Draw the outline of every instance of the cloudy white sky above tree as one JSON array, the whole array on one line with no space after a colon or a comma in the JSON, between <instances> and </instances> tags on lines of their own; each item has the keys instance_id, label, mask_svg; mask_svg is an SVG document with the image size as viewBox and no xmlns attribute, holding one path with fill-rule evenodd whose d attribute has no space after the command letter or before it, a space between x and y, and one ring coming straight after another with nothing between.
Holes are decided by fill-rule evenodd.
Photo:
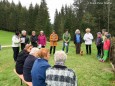
<instances>
[{"instance_id":1,"label":"cloudy white sky above tree","mask_svg":"<svg viewBox=\"0 0 115 86\"><path fill-rule=\"evenodd\" d=\"M49 13L52 24L54 21L55 10L58 9L59 12L63 4L64 7L66 3L68 5L69 5L73 4L74 0L46 0L46 1L48 8ZM31 2L32 3L34 7L36 3L40 4L41 0L17 0L13 0L14 3L18 4L19 1L21 2L22 6L26 6L28 8ZM12 2L12 0L7 0L10 2Z\"/></svg>"}]
</instances>

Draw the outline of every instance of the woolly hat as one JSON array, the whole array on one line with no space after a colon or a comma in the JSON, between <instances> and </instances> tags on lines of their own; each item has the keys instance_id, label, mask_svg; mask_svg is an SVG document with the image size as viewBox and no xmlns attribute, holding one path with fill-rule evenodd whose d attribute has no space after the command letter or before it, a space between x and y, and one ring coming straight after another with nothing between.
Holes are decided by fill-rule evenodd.
<instances>
[{"instance_id":1,"label":"woolly hat","mask_svg":"<svg viewBox=\"0 0 115 86\"><path fill-rule=\"evenodd\" d=\"M111 36L112 35L109 34L105 35L107 38L110 38Z\"/></svg>"}]
</instances>

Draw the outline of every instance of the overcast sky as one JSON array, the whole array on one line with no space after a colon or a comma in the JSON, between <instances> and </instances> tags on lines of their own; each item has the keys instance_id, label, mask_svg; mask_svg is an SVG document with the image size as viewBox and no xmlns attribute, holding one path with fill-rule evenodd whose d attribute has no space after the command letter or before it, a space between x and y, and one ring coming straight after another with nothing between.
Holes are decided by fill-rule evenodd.
<instances>
[{"instance_id":1,"label":"overcast sky","mask_svg":"<svg viewBox=\"0 0 115 86\"><path fill-rule=\"evenodd\" d=\"M59 12L63 4L64 7L66 3L68 5L74 4L73 3L74 0L46 0L47 4L47 5L49 9L50 18L52 23L54 22L54 19L55 9L58 9ZM36 3L40 4L41 0L13 0L15 4L16 2L16 4L20 1L22 5L22 6L26 6L28 8L31 2L34 6ZM10 2L12 2L12 0L7 0Z\"/></svg>"}]
</instances>

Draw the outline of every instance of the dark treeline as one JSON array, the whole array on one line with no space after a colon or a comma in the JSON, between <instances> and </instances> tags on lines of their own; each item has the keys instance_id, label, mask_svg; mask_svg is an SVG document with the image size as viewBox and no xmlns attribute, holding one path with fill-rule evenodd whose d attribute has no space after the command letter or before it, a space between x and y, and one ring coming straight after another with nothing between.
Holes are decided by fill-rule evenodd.
<instances>
[{"instance_id":1,"label":"dark treeline","mask_svg":"<svg viewBox=\"0 0 115 86\"><path fill-rule=\"evenodd\" d=\"M109 31L108 28L108 8L109 4L107 1L109 0L74 0L74 1L73 5L69 6L62 6L61 11L56 11L55 13L54 24L51 24L50 21L47 5L45 1L46 0L42 0L40 5L36 4L34 7L31 3L29 9L25 8L27 7L22 7L21 3L19 2L17 5L12 2L13 3L9 3L7 0L4 0L0 1L0 29L10 31L20 30L18 31L25 30L30 34L32 30L35 30L37 33L38 34L40 30L43 30L48 38L49 36L49 35L53 29L56 31L59 36L60 40L61 39L65 29L69 29L69 31L71 34L72 38L73 38L75 30L78 29L80 29L82 34L84 34L85 30L87 27L91 28L93 34L95 37L97 32L103 30L101 29L106 29L112 34L114 34L115 30L115 8L115 0L110 0L110 16Z\"/></svg>"},{"instance_id":2,"label":"dark treeline","mask_svg":"<svg viewBox=\"0 0 115 86\"><path fill-rule=\"evenodd\" d=\"M34 7L31 3L28 10L27 8L22 6L20 2L16 5L16 4L13 3L15 2L10 3L6 0L2 0L4 1L0 1L0 28L3 30L9 31L13 31L20 30L18 31L25 30L26 30L30 35L31 31L35 30L37 33L38 34L40 30L43 30L48 37L50 32L51 34L51 30L52 30L50 21L49 16L47 5L45 1L46 0L42 0L40 5L36 4Z\"/></svg>"}]
</instances>

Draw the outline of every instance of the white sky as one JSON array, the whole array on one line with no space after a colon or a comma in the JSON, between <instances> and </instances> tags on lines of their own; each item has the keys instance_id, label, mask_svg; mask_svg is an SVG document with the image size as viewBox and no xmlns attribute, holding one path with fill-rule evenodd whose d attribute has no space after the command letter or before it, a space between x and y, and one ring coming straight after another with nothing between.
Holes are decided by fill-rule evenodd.
<instances>
[{"instance_id":1,"label":"white sky","mask_svg":"<svg viewBox=\"0 0 115 86\"><path fill-rule=\"evenodd\" d=\"M46 0L48 8L49 8L49 12L51 21L52 24L54 21L54 17L55 11L57 8L59 12L63 4L64 7L66 3L68 5L69 5L73 4L74 0ZM33 5L33 7L36 3L40 4L41 0L17 0L13 0L14 2L14 3L18 4L19 1L21 2L22 6L26 6L28 8L31 2ZM9 0L7 1L12 2L12 0Z\"/></svg>"}]
</instances>

